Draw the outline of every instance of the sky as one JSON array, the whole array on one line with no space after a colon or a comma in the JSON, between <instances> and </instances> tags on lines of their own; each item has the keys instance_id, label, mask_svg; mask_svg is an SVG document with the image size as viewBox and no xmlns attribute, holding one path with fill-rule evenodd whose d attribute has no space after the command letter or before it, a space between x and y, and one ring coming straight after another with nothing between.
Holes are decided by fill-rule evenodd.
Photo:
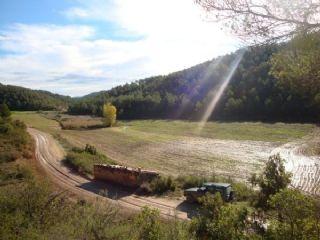
<instances>
[{"instance_id":1,"label":"sky","mask_svg":"<svg viewBox=\"0 0 320 240\"><path fill-rule=\"evenodd\" d=\"M184 69L224 54L229 53L239 48L240 44L236 38L226 33L219 24L208 20L205 12L191 0L49 0L0 0L0 83L50 91L56 93L73 96L82 96L89 93L104 90L140 79L156 75L163 75Z\"/></svg>"}]
</instances>

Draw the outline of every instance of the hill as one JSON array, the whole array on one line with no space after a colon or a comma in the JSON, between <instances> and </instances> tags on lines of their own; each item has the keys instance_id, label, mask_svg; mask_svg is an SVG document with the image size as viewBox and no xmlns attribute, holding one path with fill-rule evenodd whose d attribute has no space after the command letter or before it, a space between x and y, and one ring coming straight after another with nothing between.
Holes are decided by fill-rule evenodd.
<instances>
[{"instance_id":1,"label":"hill","mask_svg":"<svg viewBox=\"0 0 320 240\"><path fill-rule=\"evenodd\" d=\"M118 117L122 119L138 119L147 118L200 119L209 105L217 89L231 71L233 61L239 55L239 51L232 54L226 55L181 71L164 76L153 77L116 87L110 90L91 94L78 99L69 108L70 113L77 114L101 114L101 105L105 102L111 102L118 108ZM277 52L281 46L274 45L272 46L260 46L247 49L227 88L210 118L217 120L251 120L274 121L316 121L319 117L317 108L313 105L307 97L297 91L293 92L280 86L275 78L269 74L271 65L269 60L273 53Z\"/></svg>"},{"instance_id":2,"label":"hill","mask_svg":"<svg viewBox=\"0 0 320 240\"><path fill-rule=\"evenodd\" d=\"M6 103L11 110L23 110L21 111L30 110L67 110L71 99L70 97L60 95L51 93L46 91L36 90L15 86L8 85L4 85L0 83L0 103Z\"/></svg>"},{"instance_id":3,"label":"hill","mask_svg":"<svg viewBox=\"0 0 320 240\"><path fill-rule=\"evenodd\" d=\"M243 49L234 53L219 57L184 70L163 76L157 76L136 81L130 84L119 86L107 91L96 92L80 98L72 98L55 94L48 92L7 85L0 84L0 102L6 102L12 110L68 110L72 114L84 114L101 116L102 106L105 102L110 102L118 108L118 119L183 119L200 120L211 103L219 87L231 73L236 58ZM232 75L230 82L219 100L215 109L208 119L215 120L246 121L262 121L315 122L320 120L319 106L314 104L307 93L299 89L291 89L283 87L269 72L271 68L270 60L272 55L280 50L284 46L276 45L258 46L246 49L241 61Z\"/></svg>"}]
</instances>

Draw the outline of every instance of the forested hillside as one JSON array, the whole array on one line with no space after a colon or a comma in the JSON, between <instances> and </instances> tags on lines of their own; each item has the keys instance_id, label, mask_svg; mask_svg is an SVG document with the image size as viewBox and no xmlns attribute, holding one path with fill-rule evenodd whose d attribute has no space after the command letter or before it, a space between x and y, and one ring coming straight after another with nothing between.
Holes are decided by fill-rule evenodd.
<instances>
[{"instance_id":1,"label":"forested hillside","mask_svg":"<svg viewBox=\"0 0 320 240\"><path fill-rule=\"evenodd\" d=\"M73 114L79 114L102 115L102 104L109 102L117 107L119 119L142 119L153 118L176 119L186 119L199 120L203 116L218 88L231 72L235 58L244 50L240 50L232 54L226 55L181 71L164 76L157 76L141 80L105 91L90 94L80 98L71 98L47 92L0 84L0 103L5 102L12 110L68 110ZM297 84L301 79L296 79L294 84L283 84L270 73L280 64L272 64L272 56L287 46L271 45L250 48L246 50L241 61L230 82L210 118L216 120L250 120L273 121L318 121L320 117L320 96L316 80L312 86L305 78L306 83L301 87ZM285 73L280 66L276 73L281 78ZM309 88L303 88L304 85Z\"/></svg>"},{"instance_id":2,"label":"forested hillside","mask_svg":"<svg viewBox=\"0 0 320 240\"><path fill-rule=\"evenodd\" d=\"M111 102L118 108L118 117L124 119L149 118L166 118L199 119L207 108L217 88L226 77L230 71L233 61L239 52L220 57L185 70L167 75L154 77L117 87L110 90L91 94L79 99L69 107L69 112L76 114L101 114L101 107L104 102ZM246 50L242 60L232 78L230 83L210 119L227 120L256 120L279 121L316 121L319 117L319 106L304 92L299 92L299 89L293 90L282 85L270 74L271 65L270 58L283 47L274 45L256 47Z\"/></svg>"},{"instance_id":3,"label":"forested hillside","mask_svg":"<svg viewBox=\"0 0 320 240\"><path fill-rule=\"evenodd\" d=\"M33 90L26 88L8 85L4 85L0 83L0 103L6 103L10 109L15 110L66 110L72 98L52 93L45 91Z\"/></svg>"}]
</instances>

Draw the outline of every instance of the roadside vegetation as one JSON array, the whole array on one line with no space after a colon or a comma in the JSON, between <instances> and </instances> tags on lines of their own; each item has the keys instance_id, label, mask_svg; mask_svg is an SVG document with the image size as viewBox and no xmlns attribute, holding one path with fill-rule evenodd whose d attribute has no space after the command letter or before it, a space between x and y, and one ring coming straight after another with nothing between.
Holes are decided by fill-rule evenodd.
<instances>
[{"instance_id":1,"label":"roadside vegetation","mask_svg":"<svg viewBox=\"0 0 320 240\"><path fill-rule=\"evenodd\" d=\"M210 182L227 182L233 185L232 187L236 193L236 201L241 202L254 202L257 198L257 193L247 184L243 182L236 181L231 178L227 178L220 176L214 175L210 177L206 177L193 175L187 175L183 176L174 177L170 176L161 176L155 179L149 183L144 183L140 190L145 193L158 195L167 196L181 197L185 189L196 187L202 187L203 183Z\"/></svg>"},{"instance_id":2,"label":"roadside vegetation","mask_svg":"<svg viewBox=\"0 0 320 240\"><path fill-rule=\"evenodd\" d=\"M92 176L93 174L93 168L94 164L116 164L116 162L110 159L104 155L98 152L95 147L87 144L84 149L74 147L70 150L68 152L64 161L67 164L80 173L85 175Z\"/></svg>"},{"instance_id":3,"label":"roadside vegetation","mask_svg":"<svg viewBox=\"0 0 320 240\"><path fill-rule=\"evenodd\" d=\"M12 162L21 158L30 158L33 154L33 143L26 132L26 125L22 121L18 120L11 120L11 112L6 104L0 104L0 163L8 163Z\"/></svg>"}]
</instances>

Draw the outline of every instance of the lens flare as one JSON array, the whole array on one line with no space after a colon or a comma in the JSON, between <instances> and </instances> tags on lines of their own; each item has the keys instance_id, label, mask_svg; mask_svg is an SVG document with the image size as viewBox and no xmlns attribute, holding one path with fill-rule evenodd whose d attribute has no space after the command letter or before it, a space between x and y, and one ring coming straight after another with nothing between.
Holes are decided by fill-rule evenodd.
<instances>
[{"instance_id":1,"label":"lens flare","mask_svg":"<svg viewBox=\"0 0 320 240\"><path fill-rule=\"evenodd\" d=\"M199 81L199 86L202 87L206 85L211 79L210 77L211 77L213 73L221 63L222 57L219 57L219 58L209 64L203 76ZM196 89L192 89L194 90L188 93L185 93L186 99L186 101L182 101L182 102L179 109L175 112L174 117L175 118L179 119L181 116L189 106L191 103L193 98L194 98L198 95L198 91Z\"/></svg>"},{"instance_id":2,"label":"lens flare","mask_svg":"<svg viewBox=\"0 0 320 240\"><path fill-rule=\"evenodd\" d=\"M216 92L213 96L211 100L209 105L206 110L198 125L198 132L200 133L205 125L212 114L217 104L224 92L229 83L237 68L242 59L245 52L245 50L241 50L231 64L231 66L228 72L224 78L223 79L221 84Z\"/></svg>"}]
</instances>

